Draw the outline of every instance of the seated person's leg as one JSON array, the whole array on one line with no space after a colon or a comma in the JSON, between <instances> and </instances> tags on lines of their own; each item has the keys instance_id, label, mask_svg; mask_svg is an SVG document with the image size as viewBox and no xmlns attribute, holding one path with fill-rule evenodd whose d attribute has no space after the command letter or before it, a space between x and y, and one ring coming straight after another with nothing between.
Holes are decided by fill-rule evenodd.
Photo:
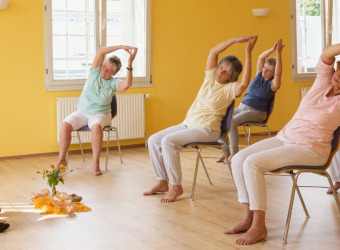
<instances>
[{"instance_id":1,"label":"seated person's leg","mask_svg":"<svg viewBox=\"0 0 340 250\"><path fill-rule=\"evenodd\" d=\"M222 147L222 152L220 156L216 161L216 163L224 162L226 158L226 155L229 159L230 155L230 152L228 142L225 142ZM234 118L240 111L241 113L241 109L238 106L234 111ZM232 122L232 125L230 130L228 134L228 137L233 127L233 123L235 122ZM231 158L230 159L231 161Z\"/></svg>"},{"instance_id":2,"label":"seated person's leg","mask_svg":"<svg viewBox=\"0 0 340 250\"><path fill-rule=\"evenodd\" d=\"M327 158L305 148L292 145L280 146L281 142L274 137L260 142L253 145L238 153L241 154L249 148L255 148L257 145L272 144L273 148L258 152L247 157L243 164L244 181L246 184L246 189L248 193L250 206L250 210L254 211L254 215L252 225L245 235L241 236L236 242L240 244L252 244L262 239L266 234L265 222L264 221L266 206L266 186L264 176L265 173L288 165L309 165L316 166L324 164L327 160Z\"/></svg>"},{"instance_id":3,"label":"seated person's leg","mask_svg":"<svg viewBox=\"0 0 340 250\"><path fill-rule=\"evenodd\" d=\"M167 192L169 188L168 185L168 175L165 168L163 160L161 144L162 139L167 135L187 128L184 124L180 124L165 129L156 133L149 137L148 141L148 145L149 153L154 172L156 176L157 182L150 190L143 192L143 195L152 195L158 193L162 193Z\"/></svg>"},{"instance_id":4,"label":"seated person's leg","mask_svg":"<svg viewBox=\"0 0 340 250\"><path fill-rule=\"evenodd\" d=\"M57 168L62 162L66 162L66 154L70 145L71 141L71 133L75 130L87 125L87 120L86 116L81 113L80 111L76 111L71 114L64 119L61 127L60 134L60 146L59 155L57 163Z\"/></svg>"},{"instance_id":5,"label":"seated person's leg","mask_svg":"<svg viewBox=\"0 0 340 250\"><path fill-rule=\"evenodd\" d=\"M167 193L161 201L164 202L171 202L175 200L179 196L184 192L181 185L182 175L180 159L180 152L185 144L192 142L204 142L217 141L220 135L220 131L211 131L203 128L197 127L191 127L184 130L173 133L166 136L162 139L161 144L163 159L166 170L169 178L170 186L169 192Z\"/></svg>"},{"instance_id":6,"label":"seated person's leg","mask_svg":"<svg viewBox=\"0 0 340 250\"><path fill-rule=\"evenodd\" d=\"M252 224L253 220L253 212L250 208L249 201L249 197L247 188L244 176L244 163L248 157L257 153L268 150L273 148L282 146L282 143L274 137L272 138L266 139L252 145L237 153L232 159L232 172L235 183L238 193L238 201L242 204L243 212L243 216L242 220L233 227L224 230L224 234L234 234L245 231L249 230Z\"/></svg>"},{"instance_id":7,"label":"seated person's leg","mask_svg":"<svg viewBox=\"0 0 340 250\"><path fill-rule=\"evenodd\" d=\"M248 109L251 107L246 106L241 103L239 108L239 112L235 115L234 116L233 121L233 125L228 135L230 141L231 147L231 156L235 155L239 150L239 138L238 127L243 123L249 121L258 121L260 122L266 119L266 112L262 112L251 109Z\"/></svg>"},{"instance_id":8,"label":"seated person's leg","mask_svg":"<svg viewBox=\"0 0 340 250\"><path fill-rule=\"evenodd\" d=\"M103 128L106 126L111 124L111 113L106 113L108 114L100 114L88 116L89 119L88 124L91 130L91 140L93 156L93 173L96 177L102 174L99 164L100 159L100 155L103 141Z\"/></svg>"}]
</instances>

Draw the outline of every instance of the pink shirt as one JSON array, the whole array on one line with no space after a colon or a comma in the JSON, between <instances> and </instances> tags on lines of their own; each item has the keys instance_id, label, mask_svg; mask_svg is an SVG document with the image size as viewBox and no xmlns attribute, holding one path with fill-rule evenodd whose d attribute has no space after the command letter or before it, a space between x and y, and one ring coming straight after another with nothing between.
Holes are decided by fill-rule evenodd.
<instances>
[{"instance_id":1,"label":"pink shirt","mask_svg":"<svg viewBox=\"0 0 340 250\"><path fill-rule=\"evenodd\" d=\"M315 68L317 76L313 85L301 102L297 111L293 117L277 135L278 139L285 143L298 145L309 148L311 150L327 157L329 156L331 148L331 143L334 131L340 126L340 95L327 97L326 95L331 87L331 79L334 72L334 66L325 64L320 58Z\"/></svg>"}]
</instances>

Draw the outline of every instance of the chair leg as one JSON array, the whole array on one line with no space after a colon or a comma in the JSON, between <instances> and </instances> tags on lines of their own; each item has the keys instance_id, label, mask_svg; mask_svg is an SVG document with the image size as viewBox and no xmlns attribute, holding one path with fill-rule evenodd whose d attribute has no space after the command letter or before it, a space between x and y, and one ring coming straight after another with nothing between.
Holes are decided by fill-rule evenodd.
<instances>
[{"instance_id":1,"label":"chair leg","mask_svg":"<svg viewBox=\"0 0 340 250\"><path fill-rule=\"evenodd\" d=\"M237 189L235 181L233 177L232 171L231 164L228 159L227 157L226 160L227 166L228 168L233 181L235 188Z\"/></svg>"},{"instance_id":2,"label":"chair leg","mask_svg":"<svg viewBox=\"0 0 340 250\"><path fill-rule=\"evenodd\" d=\"M106 158L105 169L107 172L108 166L108 162L109 148L110 131L111 130L107 130L107 138L106 153Z\"/></svg>"},{"instance_id":3,"label":"chair leg","mask_svg":"<svg viewBox=\"0 0 340 250\"><path fill-rule=\"evenodd\" d=\"M120 145L119 137L118 136L118 131L116 127L115 131L117 140L117 145L120 158L120 162L123 163L122 158L121 150Z\"/></svg>"},{"instance_id":4,"label":"chair leg","mask_svg":"<svg viewBox=\"0 0 340 250\"><path fill-rule=\"evenodd\" d=\"M252 125L249 126L247 141L248 147L250 145L250 141L251 133Z\"/></svg>"},{"instance_id":5,"label":"chair leg","mask_svg":"<svg viewBox=\"0 0 340 250\"><path fill-rule=\"evenodd\" d=\"M297 180L300 173L299 171L296 175L295 173L295 178L293 180L293 185L291 193L291 197L288 211L286 223L285 230L283 238L284 243L286 244L287 242L287 240L289 228L291 217L292 211L294 200L295 192L297 185Z\"/></svg>"},{"instance_id":6,"label":"chair leg","mask_svg":"<svg viewBox=\"0 0 340 250\"><path fill-rule=\"evenodd\" d=\"M83 162L85 162L85 157L84 156L83 149L80 137L78 130L76 133L77 133L78 140L81 152L81 154Z\"/></svg>"},{"instance_id":7,"label":"chair leg","mask_svg":"<svg viewBox=\"0 0 340 250\"><path fill-rule=\"evenodd\" d=\"M249 143L248 134L246 130L244 125L242 125L243 131L244 131L247 142L247 143L249 147Z\"/></svg>"},{"instance_id":8,"label":"chair leg","mask_svg":"<svg viewBox=\"0 0 340 250\"><path fill-rule=\"evenodd\" d=\"M264 126L266 129L269 137L271 137L271 134L269 129L267 125L265 123Z\"/></svg>"},{"instance_id":9,"label":"chair leg","mask_svg":"<svg viewBox=\"0 0 340 250\"><path fill-rule=\"evenodd\" d=\"M200 149L197 149L196 167L195 168L194 177L192 189L191 196L191 200L194 201L194 197L196 182L198 169L199 163L199 157L198 150Z\"/></svg>"},{"instance_id":10,"label":"chair leg","mask_svg":"<svg viewBox=\"0 0 340 250\"><path fill-rule=\"evenodd\" d=\"M301 204L304 210L305 214L307 218L310 218L310 216L306 207L302 196L298 185L296 185L296 190L298 194ZM295 175L294 173L290 173L290 175L293 181L294 181L294 177Z\"/></svg>"},{"instance_id":11,"label":"chair leg","mask_svg":"<svg viewBox=\"0 0 340 250\"><path fill-rule=\"evenodd\" d=\"M331 188L332 190L332 192L336 201L339 211L340 211L340 206L339 197L338 199L337 193L334 188L334 186L331 179L329 174L325 171L324 172L324 173L328 180Z\"/></svg>"},{"instance_id":12,"label":"chair leg","mask_svg":"<svg viewBox=\"0 0 340 250\"><path fill-rule=\"evenodd\" d=\"M210 177L207 170L204 162L201 155L201 149L199 149L198 152L199 158L202 164L204 170L208 179L210 186L212 183Z\"/></svg>"}]
</instances>

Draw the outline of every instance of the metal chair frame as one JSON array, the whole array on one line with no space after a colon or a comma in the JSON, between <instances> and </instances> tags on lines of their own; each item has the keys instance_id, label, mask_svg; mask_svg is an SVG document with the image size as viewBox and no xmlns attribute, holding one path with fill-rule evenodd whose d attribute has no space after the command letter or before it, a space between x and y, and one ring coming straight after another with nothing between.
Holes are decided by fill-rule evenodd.
<instances>
[{"instance_id":1,"label":"metal chair frame","mask_svg":"<svg viewBox=\"0 0 340 250\"><path fill-rule=\"evenodd\" d=\"M219 139L218 141L214 142L194 142L184 145L184 147L190 147L195 148L197 153L195 169L192 189L191 196L191 200L194 201L194 197L197 177L197 176L199 164L200 161L207 177L209 184L211 185L212 183L203 159L201 152L203 148L207 147L220 148L224 144L224 140ZM226 141L228 138L228 133L231 127L232 120L234 111L234 101L233 101L228 108L226 114L221 123L221 134L225 134L224 136ZM227 161L227 166L231 174L231 167L231 166L227 156L224 151L223 149L222 151L225 155L226 163Z\"/></svg>"},{"instance_id":2,"label":"metal chair frame","mask_svg":"<svg viewBox=\"0 0 340 250\"><path fill-rule=\"evenodd\" d=\"M115 137L117 141L117 145L119 153L120 158L120 162L123 163L119 139L118 134L118 130L117 128L112 126L113 125L108 125L103 128L103 132L107 132L106 153L106 158L105 169L107 172L108 164L109 144L111 136L110 132L114 132L116 134L112 137ZM81 154L83 161L85 163L85 159L83 151L82 143L81 141L79 132L89 132L91 131L89 127L85 126L75 131L77 136L80 148ZM112 120L117 114L117 103L116 96L115 94L112 98L111 106L111 110Z\"/></svg>"},{"instance_id":3,"label":"metal chair frame","mask_svg":"<svg viewBox=\"0 0 340 250\"><path fill-rule=\"evenodd\" d=\"M265 120L261 122L255 121L248 121L241 124L239 125L242 126L244 132L247 140L247 144L249 147L250 143L250 140L252 127L262 127L266 129L269 137L271 137L271 134L269 128L266 124L268 121L269 117L271 114L273 110L275 95L274 95L269 102L268 108L267 111L267 116ZM246 127L248 127L248 132L246 131Z\"/></svg>"},{"instance_id":4,"label":"metal chair frame","mask_svg":"<svg viewBox=\"0 0 340 250\"><path fill-rule=\"evenodd\" d=\"M286 245L287 241L289 228L293 206L294 199L295 195L295 191L297 192L299 197L306 216L307 218L311 218L309 214L299 189L301 187L306 187L327 188L331 188L337 205L340 213L340 202L336 192L335 191L330 175L326 171L332 161L334 155L339 148L339 144L340 128L339 126L335 132L334 131L334 136L332 142L332 146L331 153L325 165L321 166L288 166L269 172L272 174L278 174L287 173L292 178L293 182L290 201L288 211L283 239L283 240ZM298 177L303 173L311 173L320 175L327 178L330 186L329 187L315 186L299 186L297 182L298 182Z\"/></svg>"}]
</instances>

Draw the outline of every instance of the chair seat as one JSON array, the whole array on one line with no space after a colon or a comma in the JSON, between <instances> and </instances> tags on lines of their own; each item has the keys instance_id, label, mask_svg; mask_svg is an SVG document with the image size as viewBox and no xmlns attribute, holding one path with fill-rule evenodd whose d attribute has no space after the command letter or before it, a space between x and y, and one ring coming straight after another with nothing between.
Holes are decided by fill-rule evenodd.
<instances>
[{"instance_id":1,"label":"chair seat","mask_svg":"<svg viewBox=\"0 0 340 250\"><path fill-rule=\"evenodd\" d=\"M325 166L311 166L297 165L294 165L290 166L286 166L269 172L276 173L285 172L289 171L298 170L325 170Z\"/></svg>"},{"instance_id":2,"label":"chair seat","mask_svg":"<svg viewBox=\"0 0 340 250\"><path fill-rule=\"evenodd\" d=\"M261 122L257 121L246 121L248 122L244 122L240 124L240 126L243 125L248 126L252 124L253 125L265 125L264 121Z\"/></svg>"},{"instance_id":3,"label":"chair seat","mask_svg":"<svg viewBox=\"0 0 340 250\"><path fill-rule=\"evenodd\" d=\"M86 126L82 127L79 129L77 130L80 131L84 131L91 130L87 124Z\"/></svg>"},{"instance_id":4,"label":"chair seat","mask_svg":"<svg viewBox=\"0 0 340 250\"><path fill-rule=\"evenodd\" d=\"M192 147L198 145L203 145L214 146L218 146L223 145L223 142L194 142L186 144L185 143L184 147L188 147L190 146Z\"/></svg>"}]
</instances>

